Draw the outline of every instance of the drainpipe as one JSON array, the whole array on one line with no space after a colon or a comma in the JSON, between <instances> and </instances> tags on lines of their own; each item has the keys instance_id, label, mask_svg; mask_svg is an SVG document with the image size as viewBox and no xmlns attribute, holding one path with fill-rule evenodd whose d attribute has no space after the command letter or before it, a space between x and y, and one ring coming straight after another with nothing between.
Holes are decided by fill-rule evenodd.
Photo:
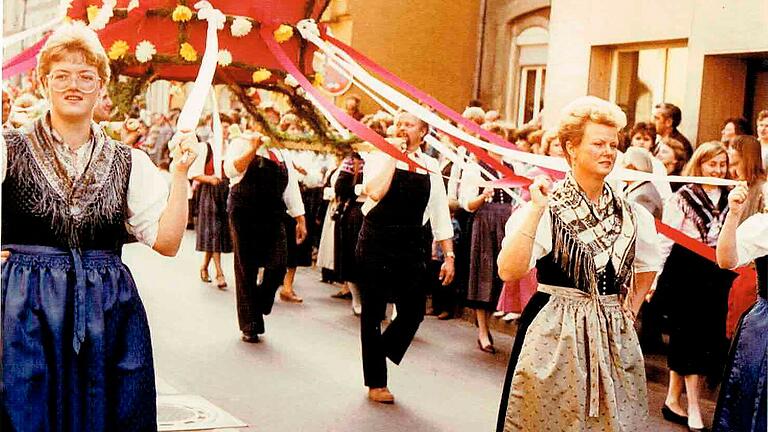
<instances>
[{"instance_id":1,"label":"drainpipe","mask_svg":"<svg viewBox=\"0 0 768 432\"><path fill-rule=\"evenodd\" d=\"M485 35L487 12L487 4L488 0L481 0L480 7L480 13L478 27L479 36L477 46L477 51L478 53L476 63L474 79L473 99L480 99L482 70L483 63Z\"/></svg>"}]
</instances>

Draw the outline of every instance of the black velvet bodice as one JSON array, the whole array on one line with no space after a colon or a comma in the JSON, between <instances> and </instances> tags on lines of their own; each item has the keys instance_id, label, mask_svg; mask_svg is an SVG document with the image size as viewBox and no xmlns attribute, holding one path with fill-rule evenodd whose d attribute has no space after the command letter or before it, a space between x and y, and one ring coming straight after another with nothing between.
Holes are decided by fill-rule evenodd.
<instances>
[{"instance_id":1,"label":"black velvet bodice","mask_svg":"<svg viewBox=\"0 0 768 432\"><path fill-rule=\"evenodd\" d=\"M571 287L589 293L589 286L577 286L576 280L570 275L565 272L559 264L554 261L554 254L551 252L536 262L537 276L538 282L543 284L564 287ZM605 295L619 294L621 291L621 287L616 277L616 273L613 264L609 261L605 269L599 272L597 280L598 294Z\"/></svg>"},{"instance_id":2,"label":"black velvet bodice","mask_svg":"<svg viewBox=\"0 0 768 432\"><path fill-rule=\"evenodd\" d=\"M116 152L103 184L98 191L98 197L81 208L70 199L55 192L49 183L45 182L39 166L26 146L26 142L17 135L8 141L8 169L2 187L2 245L32 245L89 250L119 250L128 238L126 224L128 216L127 199L131 167L131 148L115 142L107 144L116 146Z\"/></svg>"}]
</instances>

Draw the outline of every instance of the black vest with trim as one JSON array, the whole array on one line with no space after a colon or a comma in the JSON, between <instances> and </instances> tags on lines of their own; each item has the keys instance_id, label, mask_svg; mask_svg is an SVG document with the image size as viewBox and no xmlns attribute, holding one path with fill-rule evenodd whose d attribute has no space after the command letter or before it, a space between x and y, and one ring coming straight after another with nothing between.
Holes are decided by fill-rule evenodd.
<instances>
[{"instance_id":1,"label":"black vest with trim","mask_svg":"<svg viewBox=\"0 0 768 432\"><path fill-rule=\"evenodd\" d=\"M62 248L78 248L84 250L119 250L128 238L126 224L128 216L127 199L132 160L130 147L111 140L104 145L116 145L116 153L108 172L108 177L98 192L98 198L83 208L72 205L71 201L59 195L47 181L29 147L29 139L19 130L5 130L3 134L7 147L7 171L2 186L2 241L4 245L14 244L48 246Z\"/></svg>"}]
</instances>

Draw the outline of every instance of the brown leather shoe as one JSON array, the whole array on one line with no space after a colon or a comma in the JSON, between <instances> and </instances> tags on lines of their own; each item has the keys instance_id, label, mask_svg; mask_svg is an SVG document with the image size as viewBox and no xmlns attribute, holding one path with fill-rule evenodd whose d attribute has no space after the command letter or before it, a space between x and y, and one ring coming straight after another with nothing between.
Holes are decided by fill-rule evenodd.
<instances>
[{"instance_id":1,"label":"brown leather shoe","mask_svg":"<svg viewBox=\"0 0 768 432\"><path fill-rule=\"evenodd\" d=\"M281 291L279 293L279 297L282 301L292 303L302 303L303 299L294 293L285 293Z\"/></svg>"},{"instance_id":2,"label":"brown leather shoe","mask_svg":"<svg viewBox=\"0 0 768 432\"><path fill-rule=\"evenodd\" d=\"M394 404L394 397L392 393L385 387L381 388L369 388L368 397L372 401L385 404Z\"/></svg>"}]
</instances>

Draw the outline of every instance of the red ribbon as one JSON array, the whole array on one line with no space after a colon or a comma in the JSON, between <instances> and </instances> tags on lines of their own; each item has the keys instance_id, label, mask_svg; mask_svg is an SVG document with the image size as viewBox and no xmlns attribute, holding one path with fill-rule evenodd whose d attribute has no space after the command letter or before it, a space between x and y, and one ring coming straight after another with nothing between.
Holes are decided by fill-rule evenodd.
<instances>
[{"instance_id":1,"label":"red ribbon","mask_svg":"<svg viewBox=\"0 0 768 432\"><path fill-rule=\"evenodd\" d=\"M3 66L3 78L8 79L17 75L28 71L34 68L37 63L37 55L48 38L50 34L46 34L42 39L33 45L7 61Z\"/></svg>"},{"instance_id":2,"label":"red ribbon","mask_svg":"<svg viewBox=\"0 0 768 432\"><path fill-rule=\"evenodd\" d=\"M266 45L280 65L288 72L296 78L302 88L308 93L312 95L317 102L327 110L345 126L353 132L359 137L369 142L379 149L396 159L405 162L412 169L420 168L427 170L414 161L408 158L391 144L378 134L363 124L352 117L332 103L327 100L307 79L292 62L285 52L274 39L272 33L276 27L270 26L262 25L260 29L260 34Z\"/></svg>"}]
</instances>

